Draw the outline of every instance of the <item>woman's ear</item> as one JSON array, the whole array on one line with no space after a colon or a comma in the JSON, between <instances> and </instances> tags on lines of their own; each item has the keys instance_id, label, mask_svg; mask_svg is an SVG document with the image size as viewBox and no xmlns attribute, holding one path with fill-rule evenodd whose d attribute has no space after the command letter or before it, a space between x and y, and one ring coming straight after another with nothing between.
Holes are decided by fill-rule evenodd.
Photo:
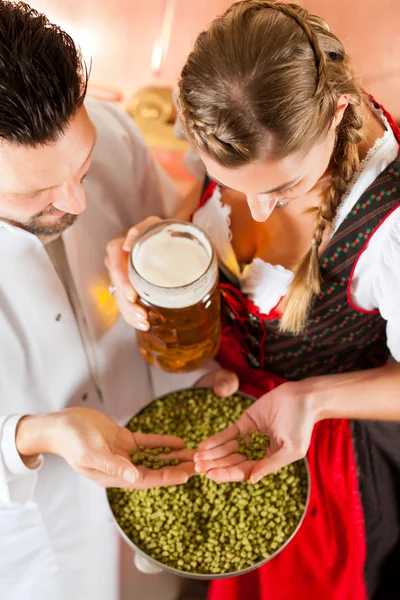
<instances>
[{"instance_id":1,"label":"woman's ear","mask_svg":"<svg viewBox=\"0 0 400 600\"><path fill-rule=\"evenodd\" d=\"M336 129L342 120L345 112L350 102L349 96L345 95L340 95L337 101L337 106L332 124L334 129Z\"/></svg>"}]
</instances>

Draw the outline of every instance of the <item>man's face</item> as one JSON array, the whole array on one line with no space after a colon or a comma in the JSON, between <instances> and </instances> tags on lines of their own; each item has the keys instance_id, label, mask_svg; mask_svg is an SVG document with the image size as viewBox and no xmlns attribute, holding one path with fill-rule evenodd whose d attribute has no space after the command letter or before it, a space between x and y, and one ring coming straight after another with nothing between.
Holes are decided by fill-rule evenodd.
<instances>
[{"instance_id":1,"label":"man's face","mask_svg":"<svg viewBox=\"0 0 400 600\"><path fill-rule=\"evenodd\" d=\"M90 165L93 148L96 140L96 130L84 107L81 107L73 118L62 136L55 142L33 148L0 141L0 219L11 223L39 236L55 236L60 234L74 222L76 218L86 207L85 194L82 183Z\"/></svg>"}]
</instances>

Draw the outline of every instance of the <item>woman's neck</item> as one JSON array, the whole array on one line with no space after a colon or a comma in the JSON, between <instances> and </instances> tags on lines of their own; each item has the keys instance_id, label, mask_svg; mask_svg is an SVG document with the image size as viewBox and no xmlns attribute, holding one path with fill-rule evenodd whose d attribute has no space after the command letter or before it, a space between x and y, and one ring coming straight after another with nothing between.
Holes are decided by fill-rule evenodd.
<instances>
[{"instance_id":1,"label":"woman's neck","mask_svg":"<svg viewBox=\"0 0 400 600\"><path fill-rule=\"evenodd\" d=\"M363 126L361 131L363 138L358 147L359 151L360 160L363 160L367 155L369 150L375 145L376 141L384 136L386 130L384 125L372 109L370 103L364 100L362 105L363 121Z\"/></svg>"}]
</instances>

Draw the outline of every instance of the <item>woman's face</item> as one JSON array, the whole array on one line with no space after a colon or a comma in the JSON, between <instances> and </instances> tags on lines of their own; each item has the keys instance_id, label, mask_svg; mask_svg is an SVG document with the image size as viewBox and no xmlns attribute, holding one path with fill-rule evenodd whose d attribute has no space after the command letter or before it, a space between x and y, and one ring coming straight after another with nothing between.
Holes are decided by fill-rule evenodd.
<instances>
[{"instance_id":1,"label":"woman's face","mask_svg":"<svg viewBox=\"0 0 400 600\"><path fill-rule=\"evenodd\" d=\"M220 165L205 155L201 155L210 178L223 186L242 193L246 196L251 213L254 220L260 222L266 221L278 202L295 202L310 192L321 178L327 169L334 149L335 141L335 130L341 119L348 102L343 96L343 103L338 102L338 109L332 124L327 134L305 154L300 152L279 160L266 160L262 162L256 162L237 168L226 168Z\"/></svg>"},{"instance_id":2,"label":"woman's face","mask_svg":"<svg viewBox=\"0 0 400 600\"><path fill-rule=\"evenodd\" d=\"M227 169L203 154L202 158L210 178L223 186L242 193L246 196L253 220L260 222L266 221L278 203L282 201L291 203L306 195L316 184L323 175L328 167L334 147L335 136L328 134L327 138L313 147L306 155L294 154L280 160L267 160L232 169Z\"/></svg>"}]
</instances>

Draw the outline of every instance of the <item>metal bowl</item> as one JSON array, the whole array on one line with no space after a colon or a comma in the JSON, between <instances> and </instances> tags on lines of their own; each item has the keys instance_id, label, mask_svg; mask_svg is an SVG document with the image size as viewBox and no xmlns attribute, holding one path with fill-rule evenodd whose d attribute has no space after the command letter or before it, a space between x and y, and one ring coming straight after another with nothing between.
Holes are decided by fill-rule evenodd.
<instances>
[{"instance_id":1,"label":"metal bowl","mask_svg":"<svg viewBox=\"0 0 400 600\"><path fill-rule=\"evenodd\" d=\"M275 553L269 557L258 562L251 566L241 570L218 574L198 574L174 568L166 565L153 558L145 552L139 547L127 536L118 523L111 508L107 494L107 502L117 528L120 534L127 544L132 548L135 553L138 553L155 567L183 577L200 580L211 580L234 577L248 573L259 568L271 560L281 552L292 540L300 528L305 517L309 503L310 497L311 480L309 467L307 459L301 459L304 463L307 475L307 494L303 513L296 528L290 536ZM235 393L254 402L256 398L240 392ZM175 392L171 392L160 397L154 399L153 402L162 400ZM132 418L144 412L149 405L137 413L132 416ZM177 390L178 392L185 390Z\"/></svg>"}]
</instances>

